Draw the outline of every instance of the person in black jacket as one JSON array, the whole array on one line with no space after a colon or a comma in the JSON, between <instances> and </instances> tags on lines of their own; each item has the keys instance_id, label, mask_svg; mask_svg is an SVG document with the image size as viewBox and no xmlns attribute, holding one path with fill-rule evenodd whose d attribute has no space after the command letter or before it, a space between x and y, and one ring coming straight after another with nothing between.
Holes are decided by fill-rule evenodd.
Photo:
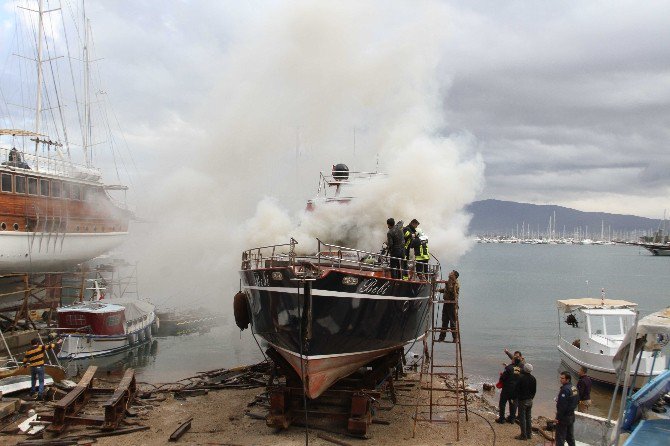
<instances>
[{"instance_id":1,"label":"person in black jacket","mask_svg":"<svg viewBox=\"0 0 670 446\"><path fill-rule=\"evenodd\" d=\"M574 411L577 406L579 396L577 388L572 385L571 376L566 370L560 373L560 379L561 387L556 402L556 416L555 420L556 426L556 433L555 446L563 446L566 441L569 446L575 446L574 429L574 424L575 418Z\"/></svg>"},{"instance_id":2,"label":"person in black jacket","mask_svg":"<svg viewBox=\"0 0 670 446\"><path fill-rule=\"evenodd\" d=\"M521 434L514 438L521 440L531 439L532 432L531 427L531 412L533 400L536 393L536 379L532 374L533 366L527 362L523 367L522 373L517 384L517 393L521 433Z\"/></svg>"},{"instance_id":3,"label":"person in black jacket","mask_svg":"<svg viewBox=\"0 0 670 446\"><path fill-rule=\"evenodd\" d=\"M514 422L516 415L516 386L521 374L520 358L515 358L513 362L505 367L505 369L501 377L502 385L503 385L499 401L499 418L495 421L501 424L505 422L512 423ZM506 420L504 416L507 403L509 403L509 415Z\"/></svg>"},{"instance_id":4,"label":"person in black jacket","mask_svg":"<svg viewBox=\"0 0 670 446\"><path fill-rule=\"evenodd\" d=\"M404 256L404 243L402 221L400 221L396 224L394 218L387 218L387 226L389 229L387 233L387 237L388 255L390 256L389 265L391 270L392 278L397 279L401 278L401 261Z\"/></svg>"},{"instance_id":5,"label":"person in black jacket","mask_svg":"<svg viewBox=\"0 0 670 446\"><path fill-rule=\"evenodd\" d=\"M404 259L402 268L403 270L403 279L408 279L409 275L408 262L409 262L411 249L413 249L416 240L417 234L417 228L420 224L418 220L412 219L410 222L410 224L402 229L404 240Z\"/></svg>"},{"instance_id":6,"label":"person in black jacket","mask_svg":"<svg viewBox=\"0 0 670 446\"><path fill-rule=\"evenodd\" d=\"M592 384L591 378L587 375L588 371L587 367L582 366L579 371L579 379L577 385L579 396L578 411L584 413L588 412L591 405L591 396L590 396Z\"/></svg>"}]
</instances>

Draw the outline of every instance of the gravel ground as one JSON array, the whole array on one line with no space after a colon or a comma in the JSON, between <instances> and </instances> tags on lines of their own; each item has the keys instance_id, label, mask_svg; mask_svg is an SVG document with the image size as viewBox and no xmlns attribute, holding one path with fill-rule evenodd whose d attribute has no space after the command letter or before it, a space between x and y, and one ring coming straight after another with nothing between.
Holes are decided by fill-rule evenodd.
<instances>
[{"instance_id":1,"label":"gravel ground","mask_svg":"<svg viewBox=\"0 0 670 446\"><path fill-rule=\"evenodd\" d=\"M192 445L305 445L306 439L304 427L294 426L282 432L266 426L265 422L245 415L248 404L265 390L261 388L243 390L229 389L210 391L205 395L196 396L179 399L170 394L162 401L133 406L136 417L126 418L129 422L149 426L148 430L112 437L97 438L96 444L114 446L163 445L168 443L168 438L180 424L193 417L191 429L182 436L177 444ZM460 439L456 440L456 412L444 413L445 423L417 422L415 437L412 433L414 425L413 418L415 408L416 390L408 390L398 392L398 404L392 406L388 398L383 398L380 405L386 409L377 411L375 418L390 424L374 424L369 427L367 439L352 438L341 432L333 432L333 424L327 426L331 433L312 428L308 434L309 445L331 445L335 444L317 436L323 434L352 445L374 446L379 445L427 445L450 444L479 446L492 445L533 445L544 444L544 438L537 433L532 440L522 441L513 438L521 432L516 424L495 424L495 409L488 398L478 395L468 397L469 420L465 421L462 413L460 420ZM24 435L0 435L0 445L14 445L28 438ZM79 429L71 428L63 435L72 435L83 432ZM251 410L257 414L264 414L266 410L258 406Z\"/></svg>"}]
</instances>

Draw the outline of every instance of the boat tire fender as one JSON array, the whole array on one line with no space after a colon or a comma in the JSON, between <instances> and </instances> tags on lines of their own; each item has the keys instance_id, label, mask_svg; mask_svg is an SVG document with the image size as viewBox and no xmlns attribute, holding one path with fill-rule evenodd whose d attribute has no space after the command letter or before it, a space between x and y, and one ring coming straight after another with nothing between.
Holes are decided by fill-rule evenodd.
<instances>
[{"instance_id":1,"label":"boat tire fender","mask_svg":"<svg viewBox=\"0 0 670 446\"><path fill-rule=\"evenodd\" d=\"M235 293L233 307L234 305L234 314L236 325L242 330L248 328L250 321L250 315L249 311L248 300L246 294L242 292Z\"/></svg>"}]
</instances>

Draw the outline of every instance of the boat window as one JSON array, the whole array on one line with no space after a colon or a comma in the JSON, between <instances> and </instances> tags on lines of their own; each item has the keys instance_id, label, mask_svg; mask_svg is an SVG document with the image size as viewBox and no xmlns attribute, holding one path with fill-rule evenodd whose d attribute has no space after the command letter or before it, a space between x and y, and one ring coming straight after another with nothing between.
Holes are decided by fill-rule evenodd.
<instances>
[{"instance_id":1,"label":"boat window","mask_svg":"<svg viewBox=\"0 0 670 446\"><path fill-rule=\"evenodd\" d=\"M70 197L70 188L71 184L69 183L64 182L62 185L62 195L61 193L62 198L67 199L71 198Z\"/></svg>"},{"instance_id":2,"label":"boat window","mask_svg":"<svg viewBox=\"0 0 670 446\"><path fill-rule=\"evenodd\" d=\"M37 195L38 193L38 183L37 178L28 177L28 194L33 195Z\"/></svg>"},{"instance_id":3,"label":"boat window","mask_svg":"<svg viewBox=\"0 0 670 446\"><path fill-rule=\"evenodd\" d=\"M15 192L17 193L24 194L25 192L25 178L26 177L17 175L16 177L15 175Z\"/></svg>"},{"instance_id":4,"label":"boat window","mask_svg":"<svg viewBox=\"0 0 670 446\"><path fill-rule=\"evenodd\" d=\"M40 195L45 196L49 196L50 193L49 188L49 180L43 179L41 180L40 181Z\"/></svg>"},{"instance_id":5,"label":"boat window","mask_svg":"<svg viewBox=\"0 0 670 446\"><path fill-rule=\"evenodd\" d=\"M52 181L51 186L51 193L52 197L56 197L56 198L60 197L61 187L61 182L59 181Z\"/></svg>"},{"instance_id":6,"label":"boat window","mask_svg":"<svg viewBox=\"0 0 670 446\"><path fill-rule=\"evenodd\" d=\"M2 186L2 192L12 192L12 175L10 174L4 174L3 172L2 177L2 182L1 180Z\"/></svg>"},{"instance_id":7,"label":"boat window","mask_svg":"<svg viewBox=\"0 0 670 446\"><path fill-rule=\"evenodd\" d=\"M598 315L596 316L590 316L590 322L591 334L596 334L601 335L605 334L604 329L604 325L603 316Z\"/></svg>"},{"instance_id":8,"label":"boat window","mask_svg":"<svg viewBox=\"0 0 670 446\"><path fill-rule=\"evenodd\" d=\"M71 198L74 200L81 200L81 188L79 185L73 184L71 186Z\"/></svg>"},{"instance_id":9,"label":"boat window","mask_svg":"<svg viewBox=\"0 0 670 446\"><path fill-rule=\"evenodd\" d=\"M65 324L70 327L78 327L85 326L86 324L86 318L84 315L80 314L67 314L65 318Z\"/></svg>"},{"instance_id":10,"label":"boat window","mask_svg":"<svg viewBox=\"0 0 670 446\"><path fill-rule=\"evenodd\" d=\"M112 315L107 318L106 325L109 326L115 326L119 325L120 321L120 315Z\"/></svg>"},{"instance_id":11,"label":"boat window","mask_svg":"<svg viewBox=\"0 0 670 446\"><path fill-rule=\"evenodd\" d=\"M610 336L619 335L623 334L621 324L621 320L620 316L604 316L605 324L606 334Z\"/></svg>"}]
</instances>

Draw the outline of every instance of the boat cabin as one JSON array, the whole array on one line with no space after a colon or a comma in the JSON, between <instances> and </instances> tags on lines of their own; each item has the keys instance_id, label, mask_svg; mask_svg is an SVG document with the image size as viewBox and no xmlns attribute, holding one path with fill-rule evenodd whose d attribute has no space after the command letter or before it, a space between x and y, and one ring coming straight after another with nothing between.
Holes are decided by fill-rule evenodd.
<instances>
[{"instance_id":1,"label":"boat cabin","mask_svg":"<svg viewBox=\"0 0 670 446\"><path fill-rule=\"evenodd\" d=\"M58 322L59 328L68 329L64 331L81 332L85 331L97 335L122 335L126 333L125 328L126 324L125 311L124 307L119 305L96 302L85 302L62 308L58 310Z\"/></svg>"},{"instance_id":2,"label":"boat cabin","mask_svg":"<svg viewBox=\"0 0 670 446\"><path fill-rule=\"evenodd\" d=\"M584 332L580 340L580 348L586 351L603 354L614 354L623 340L625 335L629 329L633 327L635 320L635 312L629 309L581 309L585 319L582 326Z\"/></svg>"}]
</instances>

